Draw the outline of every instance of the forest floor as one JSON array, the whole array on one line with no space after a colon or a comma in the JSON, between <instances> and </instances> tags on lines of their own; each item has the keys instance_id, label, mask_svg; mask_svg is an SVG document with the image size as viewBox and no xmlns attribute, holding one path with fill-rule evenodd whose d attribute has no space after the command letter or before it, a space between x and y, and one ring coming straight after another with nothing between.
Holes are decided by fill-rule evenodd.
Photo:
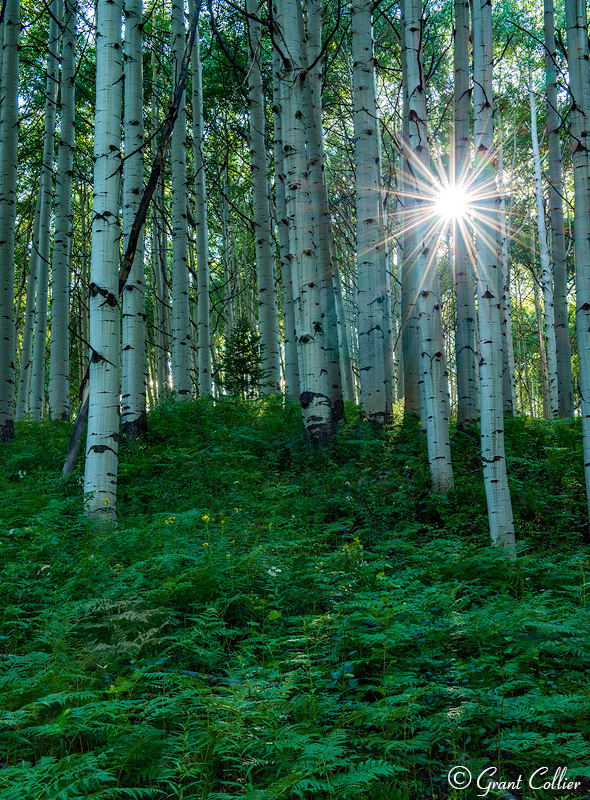
<instances>
[{"instance_id":1,"label":"forest floor","mask_svg":"<svg viewBox=\"0 0 590 800\"><path fill-rule=\"evenodd\" d=\"M418 427L398 425L376 435L353 407L327 453L312 453L306 448L298 409L274 399L166 404L149 416L149 431L143 443L120 446L119 527L99 529L82 516L81 471L64 480L60 474L71 425L19 423L16 443L2 446L0 465L0 704L1 800L104 798L399 800L498 797L581 800L590 796L590 567L579 420L543 422L518 418L507 421L507 454L520 554L514 564L489 547L477 430L452 435L457 488L445 498L431 493L424 439ZM490 779L501 783L498 791L485 787Z\"/></svg>"}]
</instances>

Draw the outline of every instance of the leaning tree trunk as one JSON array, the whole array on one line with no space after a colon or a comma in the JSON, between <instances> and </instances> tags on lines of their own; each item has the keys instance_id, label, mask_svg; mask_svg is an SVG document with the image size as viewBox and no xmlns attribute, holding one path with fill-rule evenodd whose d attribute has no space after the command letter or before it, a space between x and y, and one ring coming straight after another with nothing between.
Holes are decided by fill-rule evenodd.
<instances>
[{"instance_id":1,"label":"leaning tree trunk","mask_svg":"<svg viewBox=\"0 0 590 800\"><path fill-rule=\"evenodd\" d=\"M576 272L576 324L577 330L584 462L587 504L590 513L590 148L590 77L588 73L589 52L586 4L585 0L566 0L567 43L572 105L570 112L570 133L572 141L575 197L574 218L574 237Z\"/></svg>"},{"instance_id":2,"label":"leaning tree trunk","mask_svg":"<svg viewBox=\"0 0 590 800\"><path fill-rule=\"evenodd\" d=\"M87 515L103 520L116 521L116 499L119 429L120 354L119 271L119 243L120 239L119 206L121 157L121 0L99 0L97 8L95 141L94 148L94 187L90 287L90 387L84 487Z\"/></svg>"},{"instance_id":3,"label":"leaning tree trunk","mask_svg":"<svg viewBox=\"0 0 590 800\"><path fill-rule=\"evenodd\" d=\"M252 186L253 219L258 295L258 325L260 337L263 377L262 394L278 391L280 382L280 362L279 329L275 268L275 248L272 238L268 173L268 161L266 151L264 97L260 62L261 58L261 26L257 16L259 12L257 0L247 0L246 7L248 15L248 47L249 53L248 86L250 130L250 159Z\"/></svg>"},{"instance_id":4,"label":"leaning tree trunk","mask_svg":"<svg viewBox=\"0 0 590 800\"><path fill-rule=\"evenodd\" d=\"M69 397L69 326L70 280L70 257L72 233L72 179L75 126L75 64L77 5L76 0L65 0L62 45L60 124L60 133L55 184L55 229L52 259L51 333L49 391L49 406L51 419L68 419L70 410Z\"/></svg>"},{"instance_id":5,"label":"leaning tree trunk","mask_svg":"<svg viewBox=\"0 0 590 800\"><path fill-rule=\"evenodd\" d=\"M281 103L283 111L283 133L286 200L295 321L299 365L300 401L306 433L310 443L315 446L327 445L333 434L333 421L329 393L327 369L323 344L317 263L313 242L313 227L307 167L304 95L302 83L305 78L297 6L298 0L280 0L275 15L276 25L282 32L288 62L283 73Z\"/></svg>"},{"instance_id":6,"label":"leaning tree trunk","mask_svg":"<svg viewBox=\"0 0 590 800\"><path fill-rule=\"evenodd\" d=\"M15 378L14 274L14 255L16 200L18 121L18 85L19 63L20 8L19 0L6 0L4 19L4 38L2 76L0 95L1 118L0 129L0 441L11 441L14 437L14 414L13 409Z\"/></svg>"},{"instance_id":7,"label":"leaning tree trunk","mask_svg":"<svg viewBox=\"0 0 590 800\"><path fill-rule=\"evenodd\" d=\"M473 247L469 230L463 222L454 222L455 262L455 279L457 303L457 313L455 343L457 384L457 427L463 429L477 422L477 387L478 379L475 349L475 297L474 293L475 279L473 264ZM469 21L469 0L455 0L454 85L455 118L454 165L453 182L460 186L466 184L470 165L470 132L469 41L470 30Z\"/></svg>"},{"instance_id":8,"label":"leaning tree trunk","mask_svg":"<svg viewBox=\"0 0 590 800\"><path fill-rule=\"evenodd\" d=\"M535 191L540 262L541 266L541 286L543 294L543 308L545 345L547 360L547 394L549 417L558 417L558 396L556 343L554 317L554 305L552 272L547 237L543 199L541 160L538 141L536 102L532 86L532 75L529 73L529 99L531 115L531 133L534 171L535 175Z\"/></svg>"},{"instance_id":9,"label":"leaning tree trunk","mask_svg":"<svg viewBox=\"0 0 590 800\"><path fill-rule=\"evenodd\" d=\"M438 279L436 268L436 253L432 248L433 235L423 209L431 171L425 91L422 69L422 35L421 4L412 0L404 0L405 37L407 85L409 105L409 134L410 160L407 178L413 199L412 206L417 245L414 257L416 273L422 277L419 301L421 344L421 369L424 388L424 413L431 478L436 489L443 492L453 488L453 473L451 459L449 431L447 375L442 340L442 325Z\"/></svg>"},{"instance_id":10,"label":"leaning tree trunk","mask_svg":"<svg viewBox=\"0 0 590 800\"><path fill-rule=\"evenodd\" d=\"M549 167L549 194L554 290L554 315L557 367L558 405L559 416L568 417L573 416L573 388L567 300L567 265L564 223L562 166L560 136L561 117L558 110L556 75L557 71L553 0L544 0L545 64L546 73L547 143Z\"/></svg>"},{"instance_id":11,"label":"leaning tree trunk","mask_svg":"<svg viewBox=\"0 0 590 800\"><path fill-rule=\"evenodd\" d=\"M365 416L376 425L383 426L389 422L392 410L388 403L390 392L386 362L388 356L387 283L384 254L385 236L380 209L379 128L376 99L371 12L372 0L354 0L352 8L352 41L355 153L355 191L356 199L358 287L357 293L360 389L360 400Z\"/></svg>"},{"instance_id":12,"label":"leaning tree trunk","mask_svg":"<svg viewBox=\"0 0 590 800\"><path fill-rule=\"evenodd\" d=\"M204 158L203 105L202 76L198 30L191 55L192 63L192 102L193 124L193 155L195 190L195 220L197 279L196 291L197 297L196 312L197 334L197 387L199 396L208 396L211 392L210 328L209 267L206 179ZM189 0L189 9L192 16L195 12L193 0Z\"/></svg>"},{"instance_id":13,"label":"leaning tree trunk","mask_svg":"<svg viewBox=\"0 0 590 800\"><path fill-rule=\"evenodd\" d=\"M190 295L188 261L187 194L186 151L186 120L185 95L183 94L178 115L172 132L170 153L171 173L172 257L172 336L171 367L173 387L180 399L189 399L191 394L190 364L191 358ZM176 84L185 48L185 38L184 9L182 0L172 0L172 48L174 85Z\"/></svg>"},{"instance_id":14,"label":"leaning tree trunk","mask_svg":"<svg viewBox=\"0 0 590 800\"><path fill-rule=\"evenodd\" d=\"M41 421L44 406L49 272L50 244L50 223L52 195L53 164L55 144L55 122L57 103L59 51L59 31L61 12L61 3L57 0L52 0L50 7L49 37L47 51L47 69L45 102L43 158L40 183L39 236L37 241L33 241L33 255L38 258L35 316L29 409L29 414L34 421Z\"/></svg>"},{"instance_id":15,"label":"leaning tree trunk","mask_svg":"<svg viewBox=\"0 0 590 800\"><path fill-rule=\"evenodd\" d=\"M492 63L493 54L491 5L488 0L474 0L473 10L474 48L474 140L475 166L482 197L478 198L477 275L480 342L481 440L483 469L491 538L493 543L504 548L511 557L516 556L513 516L506 467L504 444L501 332L501 275L499 254L497 250L498 210L499 199L495 190L493 124Z\"/></svg>"},{"instance_id":16,"label":"leaning tree trunk","mask_svg":"<svg viewBox=\"0 0 590 800\"><path fill-rule=\"evenodd\" d=\"M125 48L124 73L125 79L124 124L123 205L123 223L124 253L127 247L127 240L140 204L143 186L143 158L144 136L143 112L142 25L142 0L125 0ZM132 440L136 440L147 428L146 403L146 370L145 325L144 233L142 228L130 273L123 289L122 328L122 372L121 427L122 433Z\"/></svg>"}]
</instances>

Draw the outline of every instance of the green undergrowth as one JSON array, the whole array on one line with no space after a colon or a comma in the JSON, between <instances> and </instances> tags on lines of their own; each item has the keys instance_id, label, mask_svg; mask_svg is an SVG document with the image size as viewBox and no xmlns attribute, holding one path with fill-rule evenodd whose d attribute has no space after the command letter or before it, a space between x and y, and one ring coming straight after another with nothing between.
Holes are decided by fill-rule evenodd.
<instances>
[{"instance_id":1,"label":"green undergrowth","mask_svg":"<svg viewBox=\"0 0 590 800\"><path fill-rule=\"evenodd\" d=\"M118 528L97 528L82 517L81 471L64 480L59 473L71 427L65 424L18 424L16 443L3 447L0 466L1 640L0 796L2 800L120 798L406 800L475 798L482 789L453 790L446 778L452 765L465 765L474 775L495 767L495 779L522 783L511 795L524 799L583 798L590 788L589 577L580 421L537 422L519 418L507 421L507 449L520 551L516 564L489 548L477 431L453 434L456 489L445 498L431 494L423 436L418 426L398 426L377 435L352 406L328 453L312 453L306 448L298 409L274 399L167 404L149 416L149 432L142 443L121 445ZM581 785L573 792L528 788L528 777L543 767L549 780L561 766Z\"/></svg>"}]
</instances>

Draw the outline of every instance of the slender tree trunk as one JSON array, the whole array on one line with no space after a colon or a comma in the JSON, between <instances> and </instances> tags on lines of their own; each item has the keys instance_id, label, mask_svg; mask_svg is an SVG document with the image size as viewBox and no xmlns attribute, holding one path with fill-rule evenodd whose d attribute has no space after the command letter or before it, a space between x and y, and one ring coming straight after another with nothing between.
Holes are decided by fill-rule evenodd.
<instances>
[{"instance_id":1,"label":"slender tree trunk","mask_svg":"<svg viewBox=\"0 0 590 800\"><path fill-rule=\"evenodd\" d=\"M90 295L90 387L84 487L87 513L99 519L115 521L119 430L120 353L119 270L119 242L120 238L119 211L121 152L121 0L99 0L97 10L97 56L94 167L94 187Z\"/></svg>"},{"instance_id":2,"label":"slender tree trunk","mask_svg":"<svg viewBox=\"0 0 590 800\"><path fill-rule=\"evenodd\" d=\"M401 49L403 105L402 120L402 150L399 197L404 206L401 212L402 229L400 237L402 254L401 265L401 302L402 356L404 375L404 415L413 417L418 416L422 405L420 401L422 383L420 379L420 334L417 301L419 291L415 257L417 244L412 215L412 206L410 184L411 178L409 132L409 102L407 86L407 54L404 42L405 20L404 4L401 6L401 27L402 45Z\"/></svg>"},{"instance_id":3,"label":"slender tree trunk","mask_svg":"<svg viewBox=\"0 0 590 800\"><path fill-rule=\"evenodd\" d=\"M457 425L461 430L477 422L477 388L478 378L475 351L475 285L473 245L466 225L454 223L453 236L455 247L455 280L457 300L457 315L455 345L457 384ZM455 0L454 86L455 118L454 166L453 182L461 186L467 181L470 164L470 104L469 71L469 0Z\"/></svg>"},{"instance_id":4,"label":"slender tree trunk","mask_svg":"<svg viewBox=\"0 0 590 800\"><path fill-rule=\"evenodd\" d=\"M190 365L190 298L188 260L186 144L186 119L185 98L184 94L171 137L172 223L172 341L171 364L173 387L180 399L189 399L191 394ZM185 38L184 9L182 0L172 0L172 47L174 70L174 80L176 83L185 48Z\"/></svg>"},{"instance_id":5,"label":"slender tree trunk","mask_svg":"<svg viewBox=\"0 0 590 800\"><path fill-rule=\"evenodd\" d=\"M53 165L55 142L55 125L58 85L59 45L59 30L61 14L61 1L51 0L50 11L49 40L47 50L47 69L45 102L43 158L40 189L41 199L39 215L39 239L32 242L38 258L35 322L29 408L30 417L35 421L40 421L43 414L45 387L48 296L50 245L50 223L52 196Z\"/></svg>"},{"instance_id":6,"label":"slender tree trunk","mask_svg":"<svg viewBox=\"0 0 590 800\"><path fill-rule=\"evenodd\" d=\"M1 114L0 133L0 420L0 442L14 439L14 414L13 410L15 379L14 268L14 237L16 206L16 183L18 120L18 96L20 9L19 0L7 0L5 8L2 77L0 95Z\"/></svg>"},{"instance_id":7,"label":"slender tree trunk","mask_svg":"<svg viewBox=\"0 0 590 800\"><path fill-rule=\"evenodd\" d=\"M320 299L325 350L333 420L337 423L344 419L344 408L338 342L338 334L333 276L337 266L333 259L335 254L329 206L328 189L325 168L326 157L324 147L321 88L322 76L321 41L321 31L323 8L320 0L308 0L307 32L305 53L306 65L310 68L303 86L306 110L308 167L310 179L310 188L314 226L314 245L318 261ZM303 18L299 23L303 34Z\"/></svg>"},{"instance_id":8,"label":"slender tree trunk","mask_svg":"<svg viewBox=\"0 0 590 800\"><path fill-rule=\"evenodd\" d=\"M356 196L358 291L357 295L359 319L358 334L361 405L368 420L379 426L386 425L390 420L391 408L388 403L390 388L387 383L386 366L388 338L387 301L387 285L383 255L385 244L385 233L380 212L379 128L376 101L371 11L372 0L354 0L352 8L352 38L355 156L355 192Z\"/></svg>"},{"instance_id":9,"label":"slender tree trunk","mask_svg":"<svg viewBox=\"0 0 590 800\"><path fill-rule=\"evenodd\" d=\"M55 229L52 259L51 335L49 389L49 410L52 419L68 419L70 411L69 394L69 341L70 263L72 232L72 185L75 126L75 68L77 5L76 0L65 0L62 42L61 91L60 113L61 117L60 133L55 184Z\"/></svg>"},{"instance_id":10,"label":"slender tree trunk","mask_svg":"<svg viewBox=\"0 0 590 800\"><path fill-rule=\"evenodd\" d=\"M421 368L424 387L424 411L431 478L436 489L443 492L453 488L453 475L450 448L446 370L442 340L442 325L440 305L440 292L436 270L436 252L431 249L432 237L427 222L423 221L423 197L428 186L428 177L430 173L430 155L426 121L426 101L423 81L421 44L422 38L421 4L412 0L404 0L406 64L409 105L409 142L411 157L408 179L413 197L412 206L416 224L416 236L418 248L415 254L415 269L422 279L419 301L421 342Z\"/></svg>"},{"instance_id":11,"label":"slender tree trunk","mask_svg":"<svg viewBox=\"0 0 590 800\"><path fill-rule=\"evenodd\" d=\"M144 257L144 229L142 228L130 272L123 290L122 329L122 376L121 431L132 441L136 440L147 430L146 385L146 331ZM127 248L128 238L139 207L143 189L143 159L144 137L143 111L142 26L142 0L125 0L124 121L123 210L123 221L124 253Z\"/></svg>"},{"instance_id":12,"label":"slender tree trunk","mask_svg":"<svg viewBox=\"0 0 590 800\"><path fill-rule=\"evenodd\" d=\"M32 351L35 322L35 307L37 280L37 274L39 261L37 248L33 247L31 253L27 283L27 291L23 327L20 366L15 416L17 421L22 420L28 412L32 363ZM32 242L39 242L39 221L42 196L40 191L37 198L34 217L33 236Z\"/></svg>"},{"instance_id":13,"label":"slender tree trunk","mask_svg":"<svg viewBox=\"0 0 590 800\"><path fill-rule=\"evenodd\" d=\"M315 446L327 445L333 434L333 423L329 392L327 368L323 346L317 263L313 243L313 228L307 166L304 96L302 82L305 78L297 6L298 0L279 0L274 19L282 33L288 61L283 77L281 103L283 111L283 133L287 215L289 222L290 257L299 363L300 392L299 399L302 408L304 424L309 442Z\"/></svg>"},{"instance_id":14,"label":"slender tree trunk","mask_svg":"<svg viewBox=\"0 0 590 800\"><path fill-rule=\"evenodd\" d=\"M479 172L479 184L482 189L483 198L478 199L479 220L477 276L480 347L481 433L483 471L492 544L502 547L514 558L516 554L512 509L506 467L504 440L501 341L501 271L497 246L498 212L499 202L495 182L493 154L492 29L491 4L486 0L474 0L473 9L474 31L474 142L476 159L475 167Z\"/></svg>"},{"instance_id":15,"label":"slender tree trunk","mask_svg":"<svg viewBox=\"0 0 590 800\"><path fill-rule=\"evenodd\" d=\"M537 220L537 228L541 269L541 286L543 294L544 337L546 342L547 370L547 385L548 416L555 417L559 415L558 402L557 369L556 339L555 334L553 288L553 279L547 237L543 199L541 160L538 141L536 102L532 86L532 75L529 73L529 99L531 114L531 133L535 182L535 189Z\"/></svg>"},{"instance_id":16,"label":"slender tree trunk","mask_svg":"<svg viewBox=\"0 0 590 800\"><path fill-rule=\"evenodd\" d=\"M275 250L272 240L268 175L268 161L266 151L264 98L260 60L261 38L261 27L257 18L258 10L258 0L247 0L249 57L248 86L250 129L250 161L252 182L253 220L256 260L256 268L258 291L258 322L264 377L262 394L278 391L280 381L279 331L275 268Z\"/></svg>"},{"instance_id":17,"label":"slender tree trunk","mask_svg":"<svg viewBox=\"0 0 590 800\"><path fill-rule=\"evenodd\" d=\"M514 148L511 174L510 197L510 206L508 214L506 208L506 188L504 178L504 149L500 115L498 113L498 125L500 129L498 152L498 186L500 198L500 228L499 232L502 284L502 311L503 395L504 409L505 413L513 414L516 409L516 397L514 355L512 328L512 309L510 285L511 276L510 259L510 249L514 175L515 171L516 143Z\"/></svg>"},{"instance_id":18,"label":"slender tree trunk","mask_svg":"<svg viewBox=\"0 0 590 800\"><path fill-rule=\"evenodd\" d=\"M283 156L282 107L281 100L281 58L277 49L273 47L273 106L275 181L275 211L279 245L279 256L281 268L281 280L283 300L284 356L286 393L290 400L297 402L299 395L299 373L293 301L293 293L289 245L289 235L285 196L285 186Z\"/></svg>"},{"instance_id":19,"label":"slender tree trunk","mask_svg":"<svg viewBox=\"0 0 590 800\"><path fill-rule=\"evenodd\" d=\"M553 265L554 287L554 315L557 367L558 407L559 416L568 417L573 416L573 391L570 341L567 302L567 265L564 223L562 165L559 130L561 125L561 119L558 109L556 74L556 53L553 0L544 0L545 61L547 102L547 141L549 168L549 198L551 221L551 253Z\"/></svg>"},{"instance_id":20,"label":"slender tree trunk","mask_svg":"<svg viewBox=\"0 0 590 800\"><path fill-rule=\"evenodd\" d=\"M574 237L576 272L576 324L577 330L584 462L587 504L590 512L590 148L590 77L588 73L589 56L586 0L566 0L567 43L571 93L573 102L570 112L570 133L572 142L575 198L574 225Z\"/></svg>"},{"instance_id":21,"label":"slender tree trunk","mask_svg":"<svg viewBox=\"0 0 590 800\"><path fill-rule=\"evenodd\" d=\"M211 367L209 351L210 328L209 269L206 174L203 152L204 146L203 98L199 37L197 34L191 55L192 61L192 99L193 121L193 151L195 194L195 219L197 278L196 293L197 297L196 312L197 336L197 388L200 396L208 396L211 392ZM194 15L194 0L189 0L189 12Z\"/></svg>"}]
</instances>

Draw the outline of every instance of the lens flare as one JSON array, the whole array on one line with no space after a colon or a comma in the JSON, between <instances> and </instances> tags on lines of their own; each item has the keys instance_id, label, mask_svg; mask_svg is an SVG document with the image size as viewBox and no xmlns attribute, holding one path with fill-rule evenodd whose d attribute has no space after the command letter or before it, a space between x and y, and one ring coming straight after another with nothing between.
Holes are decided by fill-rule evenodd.
<instances>
[{"instance_id":1,"label":"lens flare","mask_svg":"<svg viewBox=\"0 0 590 800\"><path fill-rule=\"evenodd\" d=\"M468 192L465 187L458 184L451 184L441 188L441 189L434 199L434 213L441 218L447 221L460 220L465 218L469 212L470 208L470 197Z\"/></svg>"}]
</instances>

